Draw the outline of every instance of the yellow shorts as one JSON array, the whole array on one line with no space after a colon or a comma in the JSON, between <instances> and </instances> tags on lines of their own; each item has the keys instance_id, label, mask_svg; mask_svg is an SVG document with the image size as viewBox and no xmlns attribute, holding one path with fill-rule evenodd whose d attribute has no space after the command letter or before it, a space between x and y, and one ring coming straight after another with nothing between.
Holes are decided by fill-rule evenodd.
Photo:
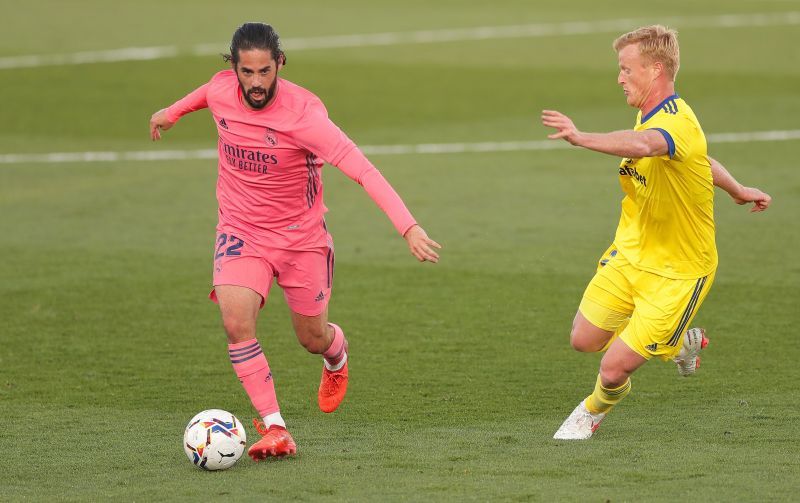
<instances>
[{"instance_id":1,"label":"yellow shorts","mask_svg":"<svg viewBox=\"0 0 800 503\"><path fill-rule=\"evenodd\" d=\"M715 271L707 276L696 279L672 279L637 269L612 245L601 258L596 274L587 287L580 305L579 310L586 319L597 327L614 333L630 316L630 322L619 336L630 348L648 360L656 356L666 361L676 356L682 345L683 335L709 291L714 279Z\"/></svg>"}]
</instances>

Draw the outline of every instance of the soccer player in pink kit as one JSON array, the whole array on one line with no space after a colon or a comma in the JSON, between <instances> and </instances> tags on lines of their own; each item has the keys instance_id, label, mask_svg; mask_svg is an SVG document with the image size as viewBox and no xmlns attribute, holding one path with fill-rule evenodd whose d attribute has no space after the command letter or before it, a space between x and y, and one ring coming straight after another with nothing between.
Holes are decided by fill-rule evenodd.
<instances>
[{"instance_id":1,"label":"soccer player in pink kit","mask_svg":"<svg viewBox=\"0 0 800 503\"><path fill-rule=\"evenodd\" d=\"M246 23L235 31L227 59L233 68L215 74L210 81L169 107L156 112L150 120L151 139L157 140L185 114L208 107L217 126L219 152L217 194L219 206L211 299L218 302L229 343L229 356L238 378L264 421L255 423L262 438L250 447L248 454L255 460L296 453L296 446L281 416L270 369L256 336L257 316L267 297L274 277L285 293L297 339L309 352L323 355L323 371L317 399L322 412L333 412L345 396L348 378L348 344L341 327L328 322L328 304L331 294L334 264L333 242L325 224L321 169L325 161L337 167L361 186L387 215L419 261L437 262L439 257L434 248L441 248L416 222L395 191L355 145L329 118L322 102L310 92L277 76L286 61L278 36L271 26L259 23Z\"/></svg>"}]
</instances>

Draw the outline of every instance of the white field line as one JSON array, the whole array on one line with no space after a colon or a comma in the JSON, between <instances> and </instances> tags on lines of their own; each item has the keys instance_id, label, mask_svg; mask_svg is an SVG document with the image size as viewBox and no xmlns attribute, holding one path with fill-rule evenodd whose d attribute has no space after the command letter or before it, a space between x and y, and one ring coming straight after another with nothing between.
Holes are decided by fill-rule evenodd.
<instances>
[{"instance_id":1,"label":"white field line","mask_svg":"<svg viewBox=\"0 0 800 503\"><path fill-rule=\"evenodd\" d=\"M130 161L152 161L217 159L217 149L201 149L199 150L160 150L117 152L110 151L46 153L42 154L0 154L0 164L63 163L111 162ZM360 148L365 154L377 156L388 155L407 155L478 153L522 151L537 151L574 148L565 141L535 140L533 141L511 141L493 142L383 145L370 145ZM708 134L707 141L712 144L800 140L800 130L784 130L780 131L770 131Z\"/></svg>"},{"instance_id":2,"label":"white field line","mask_svg":"<svg viewBox=\"0 0 800 503\"><path fill-rule=\"evenodd\" d=\"M366 34L342 35L283 39L283 46L289 51L411 44L497 39L584 35L589 34L623 32L655 21L680 29L698 28L702 29L779 26L800 24L800 11L772 13L732 14L709 16L675 17L641 19L622 19L552 23L541 23L505 26L486 26L480 27ZM0 57L0 70L17 68L160 59L186 55L204 56L218 54L227 51L228 42L196 44L187 50L178 46L134 47L62 54L29 55Z\"/></svg>"}]
</instances>

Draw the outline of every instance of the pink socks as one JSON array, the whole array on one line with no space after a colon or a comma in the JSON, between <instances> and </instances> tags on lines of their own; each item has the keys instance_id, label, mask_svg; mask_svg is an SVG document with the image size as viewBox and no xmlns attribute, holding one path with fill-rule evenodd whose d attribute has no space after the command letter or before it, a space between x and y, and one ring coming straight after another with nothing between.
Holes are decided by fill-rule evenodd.
<instances>
[{"instance_id":1,"label":"pink socks","mask_svg":"<svg viewBox=\"0 0 800 503\"><path fill-rule=\"evenodd\" d=\"M279 411L274 385L268 363L257 340L252 339L241 343L228 345L230 360L237 375L252 403L262 417L266 417Z\"/></svg>"},{"instance_id":2,"label":"pink socks","mask_svg":"<svg viewBox=\"0 0 800 503\"><path fill-rule=\"evenodd\" d=\"M340 370L344 365L347 359L347 344L342 330L338 325L331 323L328 324L334 329L334 338L329 348L323 354L325 365L327 369L333 371Z\"/></svg>"}]
</instances>

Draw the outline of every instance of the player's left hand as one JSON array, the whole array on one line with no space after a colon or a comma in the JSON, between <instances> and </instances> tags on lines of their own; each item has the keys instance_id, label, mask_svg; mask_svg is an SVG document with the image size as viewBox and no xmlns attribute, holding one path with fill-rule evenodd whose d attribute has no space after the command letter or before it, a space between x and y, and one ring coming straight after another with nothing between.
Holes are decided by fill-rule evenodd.
<instances>
[{"instance_id":1,"label":"player's left hand","mask_svg":"<svg viewBox=\"0 0 800 503\"><path fill-rule=\"evenodd\" d=\"M742 187L742 189L736 196L732 196L734 200L737 204L742 205L750 203L754 203L753 207L750 210L750 212L760 212L766 210L771 203L772 198L770 196L759 189L751 187Z\"/></svg>"},{"instance_id":2,"label":"player's left hand","mask_svg":"<svg viewBox=\"0 0 800 503\"><path fill-rule=\"evenodd\" d=\"M543 110L541 116L542 124L547 127L555 128L559 131L547 136L551 139L563 139L574 145L576 144L579 133L580 133L570 118L560 112L552 110Z\"/></svg>"},{"instance_id":3,"label":"player's left hand","mask_svg":"<svg viewBox=\"0 0 800 503\"><path fill-rule=\"evenodd\" d=\"M406 233L404 237L408 244L411 253L421 262L430 261L428 262L437 263L439 259L439 255L435 252L434 248L441 249L441 245L429 238L424 230L420 226L415 224Z\"/></svg>"}]
</instances>

